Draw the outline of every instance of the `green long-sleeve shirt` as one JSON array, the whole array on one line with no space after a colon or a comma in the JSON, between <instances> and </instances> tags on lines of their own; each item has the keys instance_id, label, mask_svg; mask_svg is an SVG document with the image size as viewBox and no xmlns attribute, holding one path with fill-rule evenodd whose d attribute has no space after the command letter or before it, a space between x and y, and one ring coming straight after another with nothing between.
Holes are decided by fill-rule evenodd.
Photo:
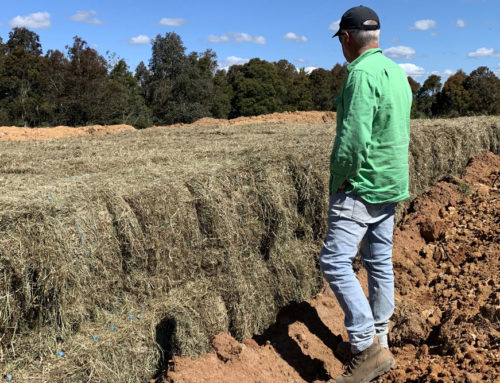
<instances>
[{"instance_id":1,"label":"green long-sleeve shirt","mask_svg":"<svg viewBox=\"0 0 500 383\"><path fill-rule=\"evenodd\" d=\"M369 49L348 65L348 74L343 86L340 97L336 99L337 107L337 131L330 162L330 194L334 194L345 180L350 183L345 192L356 194L369 203L397 202L409 198L408 183L408 151L410 132L410 114L412 95L405 73L397 64L383 55L381 49Z\"/></svg>"}]
</instances>

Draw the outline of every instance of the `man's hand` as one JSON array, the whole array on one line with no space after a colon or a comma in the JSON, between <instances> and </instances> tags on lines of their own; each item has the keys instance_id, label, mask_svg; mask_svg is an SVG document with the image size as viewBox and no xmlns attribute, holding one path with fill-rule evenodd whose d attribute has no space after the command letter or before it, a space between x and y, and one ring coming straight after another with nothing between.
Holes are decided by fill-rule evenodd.
<instances>
[{"instance_id":1,"label":"man's hand","mask_svg":"<svg viewBox=\"0 0 500 383\"><path fill-rule=\"evenodd\" d=\"M342 184L337 190L337 193L344 193L346 188L346 187L350 185L349 181L345 180Z\"/></svg>"}]
</instances>

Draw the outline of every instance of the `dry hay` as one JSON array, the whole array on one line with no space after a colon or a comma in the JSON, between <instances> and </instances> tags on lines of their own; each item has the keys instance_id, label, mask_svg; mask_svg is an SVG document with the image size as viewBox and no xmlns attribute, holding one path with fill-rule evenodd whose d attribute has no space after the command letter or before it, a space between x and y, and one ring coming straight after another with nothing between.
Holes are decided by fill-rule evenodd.
<instances>
[{"instance_id":1,"label":"dry hay","mask_svg":"<svg viewBox=\"0 0 500 383\"><path fill-rule=\"evenodd\" d=\"M194 356L210 349L209 339L217 333L228 330L239 339L263 332L275 319L276 314L283 306L313 297L322 285L317 261L326 222L328 159L333 140L334 124L286 124L272 124L156 129L124 132L111 136L0 144L0 343L1 372L23 382L110 381L136 382L152 376L165 365L173 353ZM499 117L413 122L411 156L413 196L449 172L459 172L470 155L485 151L499 152Z\"/></svg>"}]
</instances>

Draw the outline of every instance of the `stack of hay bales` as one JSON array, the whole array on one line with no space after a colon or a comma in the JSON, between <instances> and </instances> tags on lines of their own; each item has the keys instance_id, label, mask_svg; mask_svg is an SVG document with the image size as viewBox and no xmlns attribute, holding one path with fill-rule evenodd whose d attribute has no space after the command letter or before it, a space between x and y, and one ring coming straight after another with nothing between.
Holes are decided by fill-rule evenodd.
<instances>
[{"instance_id":1,"label":"stack of hay bales","mask_svg":"<svg viewBox=\"0 0 500 383\"><path fill-rule=\"evenodd\" d=\"M334 124L293 124L167 128L121 133L113 136L0 144L0 320L1 374L13 376L20 381L113 381L136 382L152 376L166 365L173 353L195 357L210 349L210 339L219 332L230 331L238 340L263 332L275 319L279 310L292 302L307 300L316 294L323 285L317 259L326 227L328 164L334 133ZM441 120L438 125L422 121L413 122L411 157L413 195L450 172L459 172L471 155L484 151L499 151L499 117Z\"/></svg>"}]
</instances>

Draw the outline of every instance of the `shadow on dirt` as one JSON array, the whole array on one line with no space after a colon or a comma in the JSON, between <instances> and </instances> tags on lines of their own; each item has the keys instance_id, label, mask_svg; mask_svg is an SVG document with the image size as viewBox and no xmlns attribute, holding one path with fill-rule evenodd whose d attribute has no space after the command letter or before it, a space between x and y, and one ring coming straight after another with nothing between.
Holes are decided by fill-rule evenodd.
<instances>
[{"instance_id":1,"label":"shadow on dirt","mask_svg":"<svg viewBox=\"0 0 500 383\"><path fill-rule=\"evenodd\" d=\"M307 302L290 304L279 312L276 323L269 328L261 335L254 336L254 340L261 346L269 342L286 362L299 373L302 378L308 382L312 382L316 380L328 380L330 377L327 372L322 361L304 354L296 341L289 336L288 331L290 325L296 322L301 322L330 349L335 350L337 345L342 341L342 337L332 333L319 317L315 309Z\"/></svg>"}]
</instances>

